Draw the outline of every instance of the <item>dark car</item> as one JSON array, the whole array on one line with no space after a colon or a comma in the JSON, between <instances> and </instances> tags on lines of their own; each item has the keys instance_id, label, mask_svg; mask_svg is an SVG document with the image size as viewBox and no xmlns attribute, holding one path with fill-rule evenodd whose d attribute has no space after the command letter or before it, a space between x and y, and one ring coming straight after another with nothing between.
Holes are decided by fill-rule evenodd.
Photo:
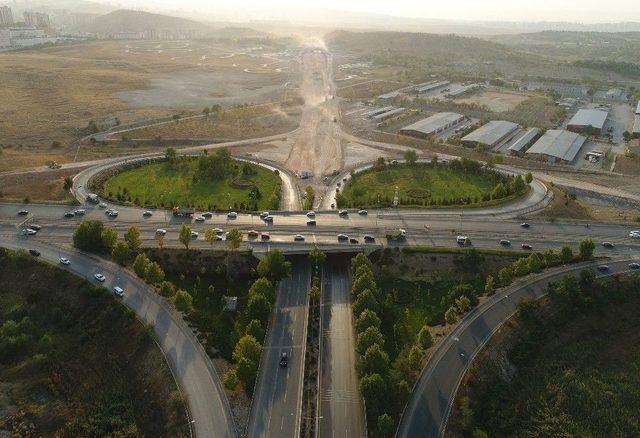
<instances>
[{"instance_id":1,"label":"dark car","mask_svg":"<svg viewBox=\"0 0 640 438\"><path fill-rule=\"evenodd\" d=\"M28 228L36 231L40 231L42 228L42 226L36 224L32 224L28 226Z\"/></svg>"},{"instance_id":2,"label":"dark car","mask_svg":"<svg viewBox=\"0 0 640 438\"><path fill-rule=\"evenodd\" d=\"M610 268L606 265L601 265L597 267L598 271L603 272L608 272Z\"/></svg>"},{"instance_id":3,"label":"dark car","mask_svg":"<svg viewBox=\"0 0 640 438\"><path fill-rule=\"evenodd\" d=\"M288 356L286 352L283 352L281 355L280 361L279 363L280 367L287 367L288 363Z\"/></svg>"},{"instance_id":4,"label":"dark car","mask_svg":"<svg viewBox=\"0 0 640 438\"><path fill-rule=\"evenodd\" d=\"M606 241L607 242L603 242L602 245L603 247L611 249L612 248L614 248L614 244L610 242Z\"/></svg>"},{"instance_id":5,"label":"dark car","mask_svg":"<svg viewBox=\"0 0 640 438\"><path fill-rule=\"evenodd\" d=\"M17 215L24 216L29 214L29 211L27 210L20 210Z\"/></svg>"},{"instance_id":6,"label":"dark car","mask_svg":"<svg viewBox=\"0 0 640 438\"><path fill-rule=\"evenodd\" d=\"M530 224L525 222L526 223L522 223L519 225L523 228L530 228Z\"/></svg>"},{"instance_id":7,"label":"dark car","mask_svg":"<svg viewBox=\"0 0 640 438\"><path fill-rule=\"evenodd\" d=\"M532 246L529 244L522 244L521 247L524 250L532 250Z\"/></svg>"},{"instance_id":8,"label":"dark car","mask_svg":"<svg viewBox=\"0 0 640 438\"><path fill-rule=\"evenodd\" d=\"M500 245L501 245L506 247L511 246L511 242L508 240L504 239L500 241Z\"/></svg>"},{"instance_id":9,"label":"dark car","mask_svg":"<svg viewBox=\"0 0 640 438\"><path fill-rule=\"evenodd\" d=\"M631 263L627 266L631 269L636 270L640 269L640 263L632 262L634 263Z\"/></svg>"},{"instance_id":10,"label":"dark car","mask_svg":"<svg viewBox=\"0 0 640 438\"><path fill-rule=\"evenodd\" d=\"M30 249L29 252L29 254L35 257L41 256L40 255L41 253L37 250L33 249Z\"/></svg>"},{"instance_id":11,"label":"dark car","mask_svg":"<svg viewBox=\"0 0 640 438\"><path fill-rule=\"evenodd\" d=\"M75 217L75 216L74 212L69 211L64 213L64 217L69 218Z\"/></svg>"},{"instance_id":12,"label":"dark car","mask_svg":"<svg viewBox=\"0 0 640 438\"><path fill-rule=\"evenodd\" d=\"M354 238L350 238L349 241L352 244L357 244L359 243L358 239Z\"/></svg>"},{"instance_id":13,"label":"dark car","mask_svg":"<svg viewBox=\"0 0 640 438\"><path fill-rule=\"evenodd\" d=\"M365 235L364 237L364 241L368 243L375 242L375 237L374 237L370 235Z\"/></svg>"}]
</instances>

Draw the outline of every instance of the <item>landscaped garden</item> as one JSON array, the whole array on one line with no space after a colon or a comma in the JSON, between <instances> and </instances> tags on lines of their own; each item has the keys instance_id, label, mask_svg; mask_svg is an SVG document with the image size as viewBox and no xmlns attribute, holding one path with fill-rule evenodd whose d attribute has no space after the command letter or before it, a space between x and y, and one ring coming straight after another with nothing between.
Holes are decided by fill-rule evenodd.
<instances>
[{"instance_id":1,"label":"landscaped garden","mask_svg":"<svg viewBox=\"0 0 640 438\"><path fill-rule=\"evenodd\" d=\"M145 206L166 207L192 207L204 210L223 210L254 211L280 208L281 180L277 173L254 164L234 160L226 149L220 149L216 153L195 157L177 156L174 150L168 150L165 160L123 170L104 181L96 181L96 189L103 197L119 202Z\"/></svg>"},{"instance_id":2,"label":"landscaped garden","mask_svg":"<svg viewBox=\"0 0 640 438\"><path fill-rule=\"evenodd\" d=\"M528 189L529 176L523 178L522 176L510 177L491 169L483 167L480 163L468 159L454 160L446 164L438 163L386 164L381 158L372 168L355 175L341 193L337 195L338 206L342 208L355 207L389 207L393 205L395 193L398 192L398 205L405 207L453 207L457 206L476 207L496 204L516 198L526 193Z\"/></svg>"}]
</instances>

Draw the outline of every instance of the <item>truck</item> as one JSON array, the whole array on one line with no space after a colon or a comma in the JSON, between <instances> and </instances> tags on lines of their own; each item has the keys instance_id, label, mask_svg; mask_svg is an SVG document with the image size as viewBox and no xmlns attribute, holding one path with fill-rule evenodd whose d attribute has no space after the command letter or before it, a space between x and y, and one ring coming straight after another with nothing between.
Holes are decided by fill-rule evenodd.
<instances>
[{"instance_id":1,"label":"truck","mask_svg":"<svg viewBox=\"0 0 640 438\"><path fill-rule=\"evenodd\" d=\"M406 230L402 229L396 229L394 230L387 230L385 233L387 240L392 241L402 241L406 240Z\"/></svg>"}]
</instances>

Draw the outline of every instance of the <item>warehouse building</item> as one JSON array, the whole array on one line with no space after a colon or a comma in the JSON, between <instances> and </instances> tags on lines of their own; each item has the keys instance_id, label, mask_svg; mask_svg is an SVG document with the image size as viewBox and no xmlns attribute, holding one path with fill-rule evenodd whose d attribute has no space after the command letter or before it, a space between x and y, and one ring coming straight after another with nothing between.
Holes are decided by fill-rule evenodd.
<instances>
[{"instance_id":1,"label":"warehouse building","mask_svg":"<svg viewBox=\"0 0 640 438\"><path fill-rule=\"evenodd\" d=\"M640 138L640 114L636 114L635 117L633 126L632 131L631 133L634 138Z\"/></svg>"},{"instance_id":2,"label":"warehouse building","mask_svg":"<svg viewBox=\"0 0 640 438\"><path fill-rule=\"evenodd\" d=\"M640 100L637 105L637 107L635 113L636 115L640 115Z\"/></svg>"},{"instance_id":3,"label":"warehouse building","mask_svg":"<svg viewBox=\"0 0 640 438\"><path fill-rule=\"evenodd\" d=\"M376 115L372 117L375 121L380 122L385 120L396 116L401 113L405 111L405 109L403 108L395 108L388 111Z\"/></svg>"},{"instance_id":4,"label":"warehouse building","mask_svg":"<svg viewBox=\"0 0 640 438\"><path fill-rule=\"evenodd\" d=\"M601 135L608 116L608 111L599 109L580 109L570 120L567 125L567 129L571 131L590 134Z\"/></svg>"},{"instance_id":5,"label":"warehouse building","mask_svg":"<svg viewBox=\"0 0 640 438\"><path fill-rule=\"evenodd\" d=\"M493 148L512 138L520 128L518 124L507 121L491 121L462 138L462 143L468 146L474 147L478 144L489 148Z\"/></svg>"},{"instance_id":6,"label":"warehouse building","mask_svg":"<svg viewBox=\"0 0 640 438\"><path fill-rule=\"evenodd\" d=\"M444 87L450 84L450 82L448 81L436 81L438 82L433 82L419 85L416 87L416 91L421 94L436 90Z\"/></svg>"},{"instance_id":7,"label":"warehouse building","mask_svg":"<svg viewBox=\"0 0 640 438\"><path fill-rule=\"evenodd\" d=\"M424 138L430 135L437 135L449 129L451 129L461 124L466 120L466 116L456 113L446 112L436 114L400 129L401 134L412 136L419 138Z\"/></svg>"},{"instance_id":8,"label":"warehouse building","mask_svg":"<svg viewBox=\"0 0 640 438\"><path fill-rule=\"evenodd\" d=\"M576 133L565 130L549 130L525 153L530 157L536 159L553 163L563 163L567 164L573 162L576 156L586 141L585 137Z\"/></svg>"},{"instance_id":9,"label":"warehouse building","mask_svg":"<svg viewBox=\"0 0 640 438\"><path fill-rule=\"evenodd\" d=\"M508 148L509 153L514 154L519 154L523 152L528 145L530 145L535 138L540 132L540 128L531 128L526 130L522 135L515 139L512 143Z\"/></svg>"}]
</instances>

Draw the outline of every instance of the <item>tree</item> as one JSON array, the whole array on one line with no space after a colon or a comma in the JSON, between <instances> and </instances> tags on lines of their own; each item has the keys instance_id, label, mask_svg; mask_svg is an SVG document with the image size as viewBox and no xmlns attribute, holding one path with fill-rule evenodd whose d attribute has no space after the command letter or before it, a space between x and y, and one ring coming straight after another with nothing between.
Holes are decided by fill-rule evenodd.
<instances>
[{"instance_id":1,"label":"tree","mask_svg":"<svg viewBox=\"0 0 640 438\"><path fill-rule=\"evenodd\" d=\"M351 261L351 266L353 271L356 272L359 267L364 266L368 267L370 271L371 267L372 269L372 264L370 260L362 253L358 253Z\"/></svg>"},{"instance_id":2,"label":"tree","mask_svg":"<svg viewBox=\"0 0 640 438\"><path fill-rule=\"evenodd\" d=\"M368 328L373 326L379 329L381 324L381 321L377 314L373 310L366 309L360 314L356 320L356 329L359 334L364 331Z\"/></svg>"},{"instance_id":3,"label":"tree","mask_svg":"<svg viewBox=\"0 0 640 438\"><path fill-rule=\"evenodd\" d=\"M364 310L369 309L377 313L379 305L377 300L373 293L368 289L366 289L358 295L353 304L353 311L354 315L359 316Z\"/></svg>"},{"instance_id":4,"label":"tree","mask_svg":"<svg viewBox=\"0 0 640 438\"><path fill-rule=\"evenodd\" d=\"M466 296L461 296L461 297L455 300L455 304L456 308L459 313L463 313L467 311L470 307L471 303L470 299Z\"/></svg>"},{"instance_id":5,"label":"tree","mask_svg":"<svg viewBox=\"0 0 640 438\"><path fill-rule=\"evenodd\" d=\"M573 254L572 249L568 246L563 246L560 251L560 256L559 254L560 261L564 264L570 263L573 259Z\"/></svg>"},{"instance_id":6,"label":"tree","mask_svg":"<svg viewBox=\"0 0 640 438\"><path fill-rule=\"evenodd\" d=\"M515 193L519 193L525 189L526 185L524 180L521 175L518 175L513 179L512 184L512 192Z\"/></svg>"},{"instance_id":7,"label":"tree","mask_svg":"<svg viewBox=\"0 0 640 438\"><path fill-rule=\"evenodd\" d=\"M325 262L326 258L326 254L317 247L314 247L309 253L309 258L312 264L316 269Z\"/></svg>"},{"instance_id":8,"label":"tree","mask_svg":"<svg viewBox=\"0 0 640 438\"><path fill-rule=\"evenodd\" d=\"M227 233L226 240L228 244L229 247L234 250L238 249L241 243L243 238L243 234L242 233L239 229L235 228L233 228Z\"/></svg>"},{"instance_id":9,"label":"tree","mask_svg":"<svg viewBox=\"0 0 640 438\"><path fill-rule=\"evenodd\" d=\"M593 258L593 254L595 249L595 244L591 238L587 238L580 241L579 246L579 252L581 260L589 260Z\"/></svg>"},{"instance_id":10,"label":"tree","mask_svg":"<svg viewBox=\"0 0 640 438\"><path fill-rule=\"evenodd\" d=\"M112 228L107 228L102 231L101 236L102 243L104 250L110 253L118 240L118 235L116 230Z\"/></svg>"},{"instance_id":11,"label":"tree","mask_svg":"<svg viewBox=\"0 0 640 438\"><path fill-rule=\"evenodd\" d=\"M408 165L413 165L416 163L417 159L417 152L413 149L407 149L404 154L404 158Z\"/></svg>"},{"instance_id":12,"label":"tree","mask_svg":"<svg viewBox=\"0 0 640 438\"><path fill-rule=\"evenodd\" d=\"M191 229L185 224L183 224L180 231L179 236L179 241L184 245L186 250L190 249L189 248L189 245L191 241Z\"/></svg>"},{"instance_id":13,"label":"tree","mask_svg":"<svg viewBox=\"0 0 640 438\"><path fill-rule=\"evenodd\" d=\"M144 278L145 281L150 284L155 285L163 281L165 276L165 273L157 262L151 262L145 267Z\"/></svg>"},{"instance_id":14,"label":"tree","mask_svg":"<svg viewBox=\"0 0 640 438\"><path fill-rule=\"evenodd\" d=\"M241 357L237 364L236 370L238 378L243 384L247 392L251 394L253 390L257 374L257 370L258 366L256 362L251 361L244 357Z\"/></svg>"},{"instance_id":15,"label":"tree","mask_svg":"<svg viewBox=\"0 0 640 438\"><path fill-rule=\"evenodd\" d=\"M377 417L377 423L376 427L377 433L380 437L385 437L392 436L394 428L394 422L390 415L385 413Z\"/></svg>"},{"instance_id":16,"label":"tree","mask_svg":"<svg viewBox=\"0 0 640 438\"><path fill-rule=\"evenodd\" d=\"M142 243L142 240L140 235L140 231L138 227L132 226L126 231L124 235L124 239L129 247L130 251L135 253L139 251Z\"/></svg>"},{"instance_id":17,"label":"tree","mask_svg":"<svg viewBox=\"0 0 640 438\"><path fill-rule=\"evenodd\" d=\"M233 391L237 386L239 382L238 376L235 368L231 369L224 373L223 378L223 384L225 388L231 391Z\"/></svg>"},{"instance_id":18,"label":"tree","mask_svg":"<svg viewBox=\"0 0 640 438\"><path fill-rule=\"evenodd\" d=\"M384 338L379 329L374 326L370 326L365 330L357 335L357 350L360 354L364 354L368 348L374 345L378 345L383 348L384 342Z\"/></svg>"},{"instance_id":19,"label":"tree","mask_svg":"<svg viewBox=\"0 0 640 438\"><path fill-rule=\"evenodd\" d=\"M126 243L122 240L118 240L112 251L112 256L115 261L119 264L123 266L127 265L131 259L131 253Z\"/></svg>"},{"instance_id":20,"label":"tree","mask_svg":"<svg viewBox=\"0 0 640 438\"><path fill-rule=\"evenodd\" d=\"M529 272L528 262L526 258L518 258L513 264L513 272L514 276L519 277L526 276Z\"/></svg>"},{"instance_id":21,"label":"tree","mask_svg":"<svg viewBox=\"0 0 640 438\"><path fill-rule=\"evenodd\" d=\"M428 326L424 325L419 332L417 338L418 343L423 349L427 350L432 346L434 341Z\"/></svg>"},{"instance_id":22,"label":"tree","mask_svg":"<svg viewBox=\"0 0 640 438\"><path fill-rule=\"evenodd\" d=\"M489 438L488 434L484 431L480 429L476 428L477 429L474 429L471 435L471 438Z\"/></svg>"},{"instance_id":23,"label":"tree","mask_svg":"<svg viewBox=\"0 0 640 438\"><path fill-rule=\"evenodd\" d=\"M211 245L215 242L217 238L217 234L216 234L214 229L206 229L204 233L205 240Z\"/></svg>"},{"instance_id":24,"label":"tree","mask_svg":"<svg viewBox=\"0 0 640 438\"><path fill-rule=\"evenodd\" d=\"M173 298L175 306L177 310L184 313L188 313L192 311L193 307L193 299L191 295L185 290L179 289L175 294L174 298Z\"/></svg>"},{"instance_id":25,"label":"tree","mask_svg":"<svg viewBox=\"0 0 640 438\"><path fill-rule=\"evenodd\" d=\"M556 262L558 260L558 256L556 255L552 249L547 249L543 254L544 261L547 267L553 266Z\"/></svg>"},{"instance_id":26,"label":"tree","mask_svg":"<svg viewBox=\"0 0 640 438\"><path fill-rule=\"evenodd\" d=\"M367 268L363 268L362 270L356 273L355 279L353 283L352 290L354 297L358 298L357 297L366 290L370 290L377 299L378 297L378 290L373 273L371 271L367 271L366 272Z\"/></svg>"},{"instance_id":27,"label":"tree","mask_svg":"<svg viewBox=\"0 0 640 438\"><path fill-rule=\"evenodd\" d=\"M499 283L501 287L507 286L511 283L512 279L512 273L511 271L508 267L504 267L499 271L498 276Z\"/></svg>"},{"instance_id":28,"label":"tree","mask_svg":"<svg viewBox=\"0 0 640 438\"><path fill-rule=\"evenodd\" d=\"M389 358L386 352L384 352L378 344L374 344L367 349L360 359L359 366L360 364L360 371L363 375L376 373L382 375L386 375L389 370Z\"/></svg>"},{"instance_id":29,"label":"tree","mask_svg":"<svg viewBox=\"0 0 640 438\"><path fill-rule=\"evenodd\" d=\"M148 264L150 263L150 261L146 255L141 253L137 255L134 261L133 266L134 271L138 277L143 278Z\"/></svg>"},{"instance_id":30,"label":"tree","mask_svg":"<svg viewBox=\"0 0 640 438\"><path fill-rule=\"evenodd\" d=\"M104 229L104 224L100 221L89 221L85 220L80 223L73 234L73 246L81 250L95 252L99 252L104 250L102 238L102 232Z\"/></svg>"},{"instance_id":31,"label":"tree","mask_svg":"<svg viewBox=\"0 0 640 438\"><path fill-rule=\"evenodd\" d=\"M379 374L370 374L362 377L359 383L359 387L365 401L368 414L377 414L382 411L383 408L388 405L388 391L386 383ZM375 418L375 415L370 415L374 418Z\"/></svg>"},{"instance_id":32,"label":"tree","mask_svg":"<svg viewBox=\"0 0 640 438\"><path fill-rule=\"evenodd\" d=\"M70 176L66 176L63 183L63 188L65 191L69 191L72 188L73 184L73 180Z\"/></svg>"},{"instance_id":33,"label":"tree","mask_svg":"<svg viewBox=\"0 0 640 438\"><path fill-rule=\"evenodd\" d=\"M489 295L489 296L494 294L496 289L494 277L492 275L488 275L486 279L485 288L485 294Z\"/></svg>"},{"instance_id":34,"label":"tree","mask_svg":"<svg viewBox=\"0 0 640 438\"><path fill-rule=\"evenodd\" d=\"M251 320L256 319L260 321L264 324L268 321L272 308L272 306L268 299L262 294L255 294L250 297L246 309L246 314L248 319Z\"/></svg>"},{"instance_id":35,"label":"tree","mask_svg":"<svg viewBox=\"0 0 640 438\"><path fill-rule=\"evenodd\" d=\"M164 235L162 234L156 234L155 237L156 240L159 248L162 249L164 246Z\"/></svg>"},{"instance_id":36,"label":"tree","mask_svg":"<svg viewBox=\"0 0 640 438\"><path fill-rule=\"evenodd\" d=\"M252 336L247 334L239 339L234 348L232 356L234 361L239 362L243 358L255 363L259 363L262 347L258 341Z\"/></svg>"},{"instance_id":37,"label":"tree","mask_svg":"<svg viewBox=\"0 0 640 438\"><path fill-rule=\"evenodd\" d=\"M246 327L245 333L252 336L261 343L264 338L265 332L261 325L261 321L254 319L249 322Z\"/></svg>"},{"instance_id":38,"label":"tree","mask_svg":"<svg viewBox=\"0 0 640 438\"><path fill-rule=\"evenodd\" d=\"M176 291L175 287L172 282L167 281L163 281L160 285L159 291L160 293L163 297L171 298L175 295Z\"/></svg>"},{"instance_id":39,"label":"tree","mask_svg":"<svg viewBox=\"0 0 640 438\"><path fill-rule=\"evenodd\" d=\"M205 107L202 111L202 113L206 116L204 117L208 117L210 113L210 109L209 107Z\"/></svg>"},{"instance_id":40,"label":"tree","mask_svg":"<svg viewBox=\"0 0 640 438\"><path fill-rule=\"evenodd\" d=\"M445 320L447 324L452 324L456 322L457 318L457 312L455 307L451 305L445 313Z\"/></svg>"},{"instance_id":41,"label":"tree","mask_svg":"<svg viewBox=\"0 0 640 438\"><path fill-rule=\"evenodd\" d=\"M258 263L257 270L259 276L269 278L274 284L280 280L289 276L291 271L291 262L287 261L286 260L282 252L278 250L273 250L268 252L262 260Z\"/></svg>"},{"instance_id":42,"label":"tree","mask_svg":"<svg viewBox=\"0 0 640 438\"><path fill-rule=\"evenodd\" d=\"M532 172L527 172L525 175L525 182L528 184L532 183L533 177L531 173Z\"/></svg>"},{"instance_id":43,"label":"tree","mask_svg":"<svg viewBox=\"0 0 640 438\"><path fill-rule=\"evenodd\" d=\"M165 154L165 158L169 163L172 167L174 165L177 159L177 153L175 149L170 147L166 149Z\"/></svg>"},{"instance_id":44,"label":"tree","mask_svg":"<svg viewBox=\"0 0 640 438\"><path fill-rule=\"evenodd\" d=\"M532 253L528 258L528 268L529 272L537 273L541 271L543 266L542 267L542 262L540 258L539 259L538 254Z\"/></svg>"},{"instance_id":45,"label":"tree","mask_svg":"<svg viewBox=\"0 0 640 438\"><path fill-rule=\"evenodd\" d=\"M420 345L413 345L409 352L408 357L408 366L414 371L419 371L422 367L422 358L424 357L425 351Z\"/></svg>"},{"instance_id":46,"label":"tree","mask_svg":"<svg viewBox=\"0 0 640 438\"><path fill-rule=\"evenodd\" d=\"M270 303L274 303L276 298L275 293L275 289L273 285L267 278L262 277L254 281L249 290L248 294L249 298L256 295L262 295L266 297Z\"/></svg>"}]
</instances>

